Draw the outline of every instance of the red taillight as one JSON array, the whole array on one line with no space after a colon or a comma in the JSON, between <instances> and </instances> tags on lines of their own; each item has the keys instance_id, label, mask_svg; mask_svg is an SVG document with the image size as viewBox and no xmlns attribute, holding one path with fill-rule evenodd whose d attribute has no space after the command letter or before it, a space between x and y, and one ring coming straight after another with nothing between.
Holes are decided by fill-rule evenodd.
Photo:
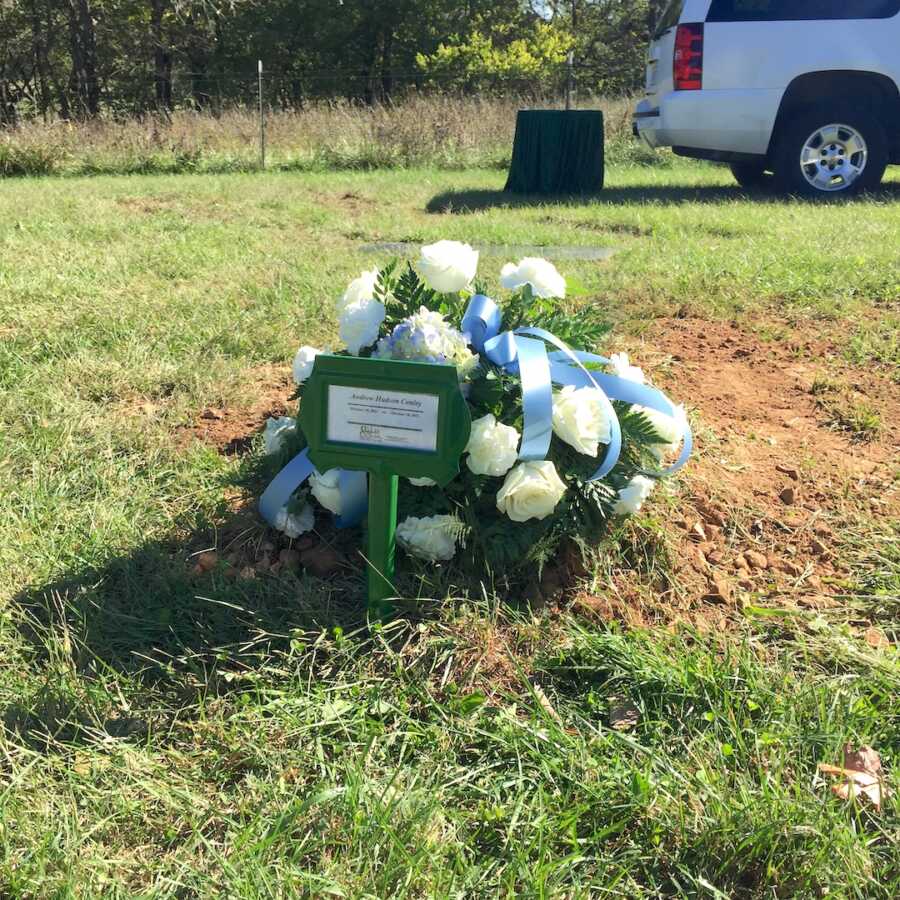
<instances>
[{"instance_id":1,"label":"red taillight","mask_svg":"<svg viewBox=\"0 0 900 900\"><path fill-rule=\"evenodd\" d=\"M679 24L676 32L673 65L673 77L675 90L702 90L704 23Z\"/></svg>"}]
</instances>

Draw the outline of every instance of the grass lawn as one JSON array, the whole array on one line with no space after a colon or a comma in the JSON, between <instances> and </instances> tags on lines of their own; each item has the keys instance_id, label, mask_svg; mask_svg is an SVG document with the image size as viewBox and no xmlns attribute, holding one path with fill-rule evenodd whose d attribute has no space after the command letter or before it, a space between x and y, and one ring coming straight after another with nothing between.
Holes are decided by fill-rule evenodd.
<instances>
[{"instance_id":1,"label":"grass lawn","mask_svg":"<svg viewBox=\"0 0 900 900\"><path fill-rule=\"evenodd\" d=\"M817 206L737 191L725 169L679 162L655 168L614 168L597 202L509 203L497 171L58 178L0 181L0 847L0 895L7 897L500 897L896 897L900 892L900 704L900 499L896 414L900 409L900 173L875 198ZM600 303L616 326L609 349L629 348L690 411L700 438L697 458L638 518L592 555L582 580L561 594L544 586L529 601L490 595L421 599L419 613L369 632L360 618L358 573L322 581L296 568L197 571L197 551L240 547L241 559L271 559L273 535L252 515L261 482L259 427L290 396L289 361L298 344L336 341L332 300L359 271L389 259L360 249L376 241L424 242L444 237L492 245L614 246L610 261L557 261L576 287L571 303ZM894 790L880 810L838 800L816 773L817 762L839 764L844 743L876 747ZM765 570L743 571L731 559L752 546L770 556ZM495 285L504 257L483 257L480 273ZM727 597L709 595L716 565L728 580ZM786 484L801 492L797 503L777 500ZM624 706L636 721L613 728Z\"/></svg>"}]
</instances>

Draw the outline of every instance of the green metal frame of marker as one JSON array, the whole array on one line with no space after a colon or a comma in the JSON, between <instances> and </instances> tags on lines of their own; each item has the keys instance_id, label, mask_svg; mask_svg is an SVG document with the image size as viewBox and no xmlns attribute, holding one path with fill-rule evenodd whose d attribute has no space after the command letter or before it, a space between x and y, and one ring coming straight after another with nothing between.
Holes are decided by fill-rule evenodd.
<instances>
[{"instance_id":1,"label":"green metal frame of marker","mask_svg":"<svg viewBox=\"0 0 900 900\"><path fill-rule=\"evenodd\" d=\"M305 386L298 420L309 445L309 458L319 471L337 468L369 472L368 545L368 590L370 610L380 616L389 611L388 599L397 594L394 586L398 477L431 478L443 487L458 474L460 457L468 442L471 426L470 412L461 391L455 366L320 354Z\"/></svg>"}]
</instances>

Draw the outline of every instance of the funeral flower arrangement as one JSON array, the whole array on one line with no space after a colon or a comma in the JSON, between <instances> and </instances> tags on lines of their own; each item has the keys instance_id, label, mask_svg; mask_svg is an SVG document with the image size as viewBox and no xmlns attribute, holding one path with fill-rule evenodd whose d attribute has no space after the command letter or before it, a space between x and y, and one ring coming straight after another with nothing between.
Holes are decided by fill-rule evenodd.
<instances>
[{"instance_id":1,"label":"funeral flower arrangement","mask_svg":"<svg viewBox=\"0 0 900 900\"><path fill-rule=\"evenodd\" d=\"M408 556L432 562L453 560L499 574L544 564L565 540L593 541L618 517L637 513L661 476L683 465L690 451L690 434L684 410L647 383L644 373L623 354L601 357L576 348L595 347L608 331L595 306L566 307L566 282L551 262L533 257L503 266L499 278L506 295L496 301L486 296L476 278L479 254L467 244L445 240L423 248L417 266L396 264L364 272L350 284L336 303L342 352L358 356L454 365L472 417L471 434L456 477L442 488L427 479L401 479L397 539ZM303 473L303 483L283 482L276 505L262 506L272 525L293 539L311 529L325 512L335 515L338 526L358 524L365 515L364 480L347 478L337 470ZM295 418L269 419L264 435L265 449L279 463L297 458L306 443ZM319 349L302 345L292 363L299 402Z\"/></svg>"}]
</instances>

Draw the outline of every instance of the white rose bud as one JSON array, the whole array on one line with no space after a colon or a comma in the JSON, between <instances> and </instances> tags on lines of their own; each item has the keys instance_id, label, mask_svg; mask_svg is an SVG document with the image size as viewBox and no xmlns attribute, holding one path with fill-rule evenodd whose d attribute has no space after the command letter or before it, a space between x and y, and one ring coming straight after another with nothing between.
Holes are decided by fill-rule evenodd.
<instances>
[{"instance_id":1,"label":"white rose bud","mask_svg":"<svg viewBox=\"0 0 900 900\"><path fill-rule=\"evenodd\" d=\"M488 414L472 423L470 437L465 451L469 454L467 460L468 468L475 474L499 477L504 475L515 463L518 455L519 433L515 428L498 422L492 414Z\"/></svg>"},{"instance_id":2,"label":"white rose bud","mask_svg":"<svg viewBox=\"0 0 900 900\"><path fill-rule=\"evenodd\" d=\"M386 312L384 304L376 300L362 300L350 304L341 312L339 323L339 333L349 352L354 356L358 356L361 349L372 345L378 338L380 327L385 318Z\"/></svg>"},{"instance_id":3,"label":"white rose bud","mask_svg":"<svg viewBox=\"0 0 900 900\"><path fill-rule=\"evenodd\" d=\"M310 505L306 503L299 513L293 514L289 512L287 506L283 507L276 516L274 524L275 529L282 532L293 540L314 527L314 514Z\"/></svg>"},{"instance_id":4,"label":"white rose bud","mask_svg":"<svg viewBox=\"0 0 900 900\"><path fill-rule=\"evenodd\" d=\"M559 477L552 462L544 460L523 462L511 469L496 497L496 507L513 521L522 522L532 518L543 519L550 515L565 492L565 485Z\"/></svg>"},{"instance_id":5,"label":"white rose bud","mask_svg":"<svg viewBox=\"0 0 900 900\"><path fill-rule=\"evenodd\" d=\"M617 515L631 515L639 511L643 503L655 487L655 480L641 475L635 475L626 486L619 491L618 498L613 512Z\"/></svg>"},{"instance_id":6,"label":"white rose bud","mask_svg":"<svg viewBox=\"0 0 900 900\"><path fill-rule=\"evenodd\" d=\"M291 417L279 417L277 418L268 418L266 424L263 434L265 453L269 455L277 453L281 448L285 439L295 432L296 428L296 420Z\"/></svg>"},{"instance_id":7,"label":"white rose bud","mask_svg":"<svg viewBox=\"0 0 900 900\"><path fill-rule=\"evenodd\" d=\"M593 457L598 455L599 443L609 444L610 438L610 424L602 403L599 389L590 387L578 388L567 386L554 395L552 419L553 432L580 453Z\"/></svg>"},{"instance_id":8,"label":"white rose bud","mask_svg":"<svg viewBox=\"0 0 900 900\"><path fill-rule=\"evenodd\" d=\"M422 518L408 517L397 526L396 533L397 539L409 553L429 561L449 560L455 555L457 543L461 533L461 523L452 515L435 515Z\"/></svg>"},{"instance_id":9,"label":"white rose bud","mask_svg":"<svg viewBox=\"0 0 900 900\"><path fill-rule=\"evenodd\" d=\"M531 285L532 290L535 296L543 298L564 298L566 294L566 283L563 277L552 263L542 258L526 258L520 260L518 265L511 263L504 265L501 271L501 283L503 287L512 290L517 290L527 284Z\"/></svg>"},{"instance_id":10,"label":"white rose bud","mask_svg":"<svg viewBox=\"0 0 900 900\"><path fill-rule=\"evenodd\" d=\"M324 351L305 345L299 348L294 358L292 366L293 376L296 383L301 384L309 377L312 372L316 356Z\"/></svg>"},{"instance_id":11,"label":"white rose bud","mask_svg":"<svg viewBox=\"0 0 900 900\"><path fill-rule=\"evenodd\" d=\"M411 477L407 479L410 484L417 487L433 487L437 486L437 482L430 478L426 477L417 478Z\"/></svg>"},{"instance_id":12,"label":"white rose bud","mask_svg":"<svg viewBox=\"0 0 900 900\"><path fill-rule=\"evenodd\" d=\"M442 240L436 243L422 247L418 266L420 274L428 286L438 293L455 293L467 288L475 278L480 253L467 244L455 241Z\"/></svg>"},{"instance_id":13,"label":"white rose bud","mask_svg":"<svg viewBox=\"0 0 900 900\"><path fill-rule=\"evenodd\" d=\"M646 383L646 378L641 368L630 364L628 354L623 352L610 355L610 365L615 375L623 379L631 381L640 384Z\"/></svg>"},{"instance_id":14,"label":"white rose bud","mask_svg":"<svg viewBox=\"0 0 900 900\"><path fill-rule=\"evenodd\" d=\"M649 449L660 461L667 455L677 452L681 444L687 419L686 412L683 405L679 405L674 408L674 416L667 415L656 410L645 407L638 407L639 411L644 414L651 423L659 438L659 442L652 444Z\"/></svg>"},{"instance_id":15,"label":"white rose bud","mask_svg":"<svg viewBox=\"0 0 900 900\"><path fill-rule=\"evenodd\" d=\"M342 507L339 480L340 470L335 468L326 471L323 475L315 471L308 477L312 494L320 504L335 515L341 515Z\"/></svg>"},{"instance_id":16,"label":"white rose bud","mask_svg":"<svg viewBox=\"0 0 900 900\"><path fill-rule=\"evenodd\" d=\"M336 307L338 314L342 313L347 306L362 301L375 299L375 291L379 270L376 268L370 271L363 271L360 276L350 282L346 290L336 302Z\"/></svg>"}]
</instances>

